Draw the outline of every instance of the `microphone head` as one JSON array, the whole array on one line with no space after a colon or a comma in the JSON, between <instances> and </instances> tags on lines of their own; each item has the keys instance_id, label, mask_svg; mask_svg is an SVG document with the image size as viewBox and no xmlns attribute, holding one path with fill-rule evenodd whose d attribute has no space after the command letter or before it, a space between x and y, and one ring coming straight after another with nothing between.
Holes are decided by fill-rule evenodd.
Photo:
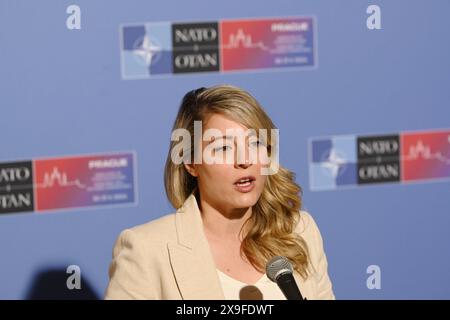
<instances>
[{"instance_id":1,"label":"microphone head","mask_svg":"<svg viewBox=\"0 0 450 320\"><path fill-rule=\"evenodd\" d=\"M282 256L276 256L270 260L266 265L266 273L269 279L273 281L274 282L276 282L278 277L282 274L289 273L293 274L293 269L291 264L287 258Z\"/></svg>"}]
</instances>

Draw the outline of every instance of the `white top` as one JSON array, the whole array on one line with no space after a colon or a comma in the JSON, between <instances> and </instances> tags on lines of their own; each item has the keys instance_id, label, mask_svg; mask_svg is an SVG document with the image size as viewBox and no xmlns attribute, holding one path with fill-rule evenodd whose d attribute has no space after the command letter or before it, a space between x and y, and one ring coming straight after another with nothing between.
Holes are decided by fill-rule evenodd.
<instances>
[{"instance_id":1,"label":"white top","mask_svg":"<svg viewBox=\"0 0 450 320\"><path fill-rule=\"evenodd\" d=\"M272 282L265 274L253 285L248 284L235 279L227 275L218 269L217 271L224 295L226 300L286 300L286 299L276 283Z\"/></svg>"}]
</instances>

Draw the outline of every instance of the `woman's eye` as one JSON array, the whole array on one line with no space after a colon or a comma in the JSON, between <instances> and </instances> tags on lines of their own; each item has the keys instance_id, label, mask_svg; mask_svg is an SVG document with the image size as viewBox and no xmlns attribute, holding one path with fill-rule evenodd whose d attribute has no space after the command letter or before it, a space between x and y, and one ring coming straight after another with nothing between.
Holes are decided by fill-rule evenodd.
<instances>
[{"instance_id":1,"label":"woman's eye","mask_svg":"<svg viewBox=\"0 0 450 320\"><path fill-rule=\"evenodd\" d=\"M231 147L229 146L225 146L227 145L215 148L214 149L215 152L226 151L231 149Z\"/></svg>"},{"instance_id":2,"label":"woman's eye","mask_svg":"<svg viewBox=\"0 0 450 320\"><path fill-rule=\"evenodd\" d=\"M264 144L260 141L259 140L251 142L251 145L254 146L258 147L259 146L264 146Z\"/></svg>"}]
</instances>

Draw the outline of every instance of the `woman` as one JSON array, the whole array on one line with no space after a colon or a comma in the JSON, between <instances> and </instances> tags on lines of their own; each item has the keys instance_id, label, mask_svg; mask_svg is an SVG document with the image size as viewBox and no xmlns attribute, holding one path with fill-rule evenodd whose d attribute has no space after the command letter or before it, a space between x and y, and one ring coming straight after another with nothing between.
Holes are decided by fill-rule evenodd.
<instances>
[{"instance_id":1,"label":"woman","mask_svg":"<svg viewBox=\"0 0 450 320\"><path fill-rule=\"evenodd\" d=\"M187 133L189 138L180 149L180 141L173 134L165 169L165 185L167 196L174 207L179 209L175 213L122 232L115 245L109 273L110 281L106 293L106 299L285 299L277 284L269 280L265 273L265 264L275 256L284 256L292 263L296 282L303 296L309 299L335 299L327 270L327 262L320 233L312 217L306 211L301 211L300 187L295 183L293 173L274 163L273 156L277 141L270 135L259 134L263 129L275 131L275 126L259 104L250 94L236 87L223 85L193 90L184 97L173 128L175 132ZM198 136L198 124L203 132L217 133L205 139L205 134ZM244 143L239 143L241 135L230 135L230 133L245 132Z\"/></svg>"}]
</instances>

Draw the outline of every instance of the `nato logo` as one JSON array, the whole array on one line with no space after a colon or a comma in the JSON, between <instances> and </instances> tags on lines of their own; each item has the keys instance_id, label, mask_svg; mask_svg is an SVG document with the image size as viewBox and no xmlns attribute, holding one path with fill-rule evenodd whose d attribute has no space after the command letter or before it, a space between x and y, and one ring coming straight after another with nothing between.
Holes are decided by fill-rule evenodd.
<instances>
[{"instance_id":1,"label":"nato logo","mask_svg":"<svg viewBox=\"0 0 450 320\"><path fill-rule=\"evenodd\" d=\"M335 137L314 139L310 140L310 157L309 161L310 185L310 190L332 190L339 187L352 186L358 184L357 165L357 159L356 140L355 136L337 136Z\"/></svg>"},{"instance_id":2,"label":"nato logo","mask_svg":"<svg viewBox=\"0 0 450 320\"><path fill-rule=\"evenodd\" d=\"M401 169L400 162L400 138L398 134L392 134L394 135L370 136L358 136L357 141L358 169L358 184L367 184L391 182L399 182Z\"/></svg>"},{"instance_id":3,"label":"nato logo","mask_svg":"<svg viewBox=\"0 0 450 320\"><path fill-rule=\"evenodd\" d=\"M219 47L219 28L217 22L204 22L206 23L172 24L173 60L173 67L174 73L207 72L220 70Z\"/></svg>"},{"instance_id":4,"label":"nato logo","mask_svg":"<svg viewBox=\"0 0 450 320\"><path fill-rule=\"evenodd\" d=\"M170 23L148 23L150 24L132 25L123 25L121 28L121 54L122 78L127 79L137 79L148 78L154 75L164 75L172 73L172 36Z\"/></svg>"},{"instance_id":5,"label":"nato logo","mask_svg":"<svg viewBox=\"0 0 450 320\"><path fill-rule=\"evenodd\" d=\"M33 180L33 168L32 161L26 161L22 162L0 163L0 214L33 211L34 207Z\"/></svg>"}]
</instances>

